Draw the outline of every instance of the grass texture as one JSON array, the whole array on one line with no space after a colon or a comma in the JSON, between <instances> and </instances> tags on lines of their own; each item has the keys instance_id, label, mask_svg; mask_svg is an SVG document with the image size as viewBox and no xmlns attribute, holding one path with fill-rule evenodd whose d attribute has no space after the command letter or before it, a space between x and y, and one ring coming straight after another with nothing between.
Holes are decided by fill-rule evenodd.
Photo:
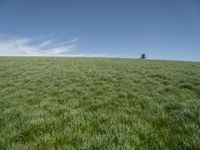
<instances>
[{"instance_id":1,"label":"grass texture","mask_svg":"<svg viewBox=\"0 0 200 150\"><path fill-rule=\"evenodd\" d=\"M0 149L11 149L15 150L32 149L67 149L71 150L76 149L95 150L138 149L150 149L154 150L159 149L181 149L194 150L200 149L200 63L190 62L166 61L145 60L123 59L99 58L56 58L34 57L0 57Z\"/></svg>"}]
</instances>

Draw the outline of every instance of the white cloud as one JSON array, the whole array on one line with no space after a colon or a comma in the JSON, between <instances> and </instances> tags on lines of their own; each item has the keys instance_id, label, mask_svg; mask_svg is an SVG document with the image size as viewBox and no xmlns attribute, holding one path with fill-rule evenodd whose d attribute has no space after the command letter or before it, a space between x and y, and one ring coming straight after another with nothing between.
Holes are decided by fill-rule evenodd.
<instances>
[{"instance_id":1,"label":"white cloud","mask_svg":"<svg viewBox=\"0 0 200 150\"><path fill-rule=\"evenodd\" d=\"M44 48L44 47L48 46L48 45L53 43L53 40L51 38L50 40L44 41L41 43L39 45L40 48Z\"/></svg>"},{"instance_id":2,"label":"white cloud","mask_svg":"<svg viewBox=\"0 0 200 150\"><path fill-rule=\"evenodd\" d=\"M23 37L18 37L9 35L1 34L0 35L0 56L52 56L57 55L57 56L61 55L61 56L66 54L68 52L73 51L75 46L77 43L79 39L80 38L76 38L70 41L58 41L54 39L51 36L51 39L37 41L35 38Z\"/></svg>"},{"instance_id":3,"label":"white cloud","mask_svg":"<svg viewBox=\"0 0 200 150\"><path fill-rule=\"evenodd\" d=\"M118 56L110 55L102 53L98 54L84 53L73 54L67 53L75 50L75 47L78 42L80 38L78 37L68 41L60 41L56 39L54 35L50 35L49 38L47 38L43 36L31 38L29 37L21 37L5 34L1 34L0 32L0 56L47 56L66 57L121 57L123 56Z\"/></svg>"}]
</instances>

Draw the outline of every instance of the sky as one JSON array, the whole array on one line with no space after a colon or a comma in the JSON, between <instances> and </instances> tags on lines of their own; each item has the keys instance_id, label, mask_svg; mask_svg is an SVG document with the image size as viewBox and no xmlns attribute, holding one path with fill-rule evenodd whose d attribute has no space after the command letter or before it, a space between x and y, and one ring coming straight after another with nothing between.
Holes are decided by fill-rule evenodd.
<instances>
[{"instance_id":1,"label":"sky","mask_svg":"<svg viewBox=\"0 0 200 150\"><path fill-rule=\"evenodd\" d=\"M136 58L140 57L141 53L145 53L149 58L154 59L184 60L195 61L200 61L200 0L0 0L0 56L67 56L110 57L119 57Z\"/></svg>"}]
</instances>

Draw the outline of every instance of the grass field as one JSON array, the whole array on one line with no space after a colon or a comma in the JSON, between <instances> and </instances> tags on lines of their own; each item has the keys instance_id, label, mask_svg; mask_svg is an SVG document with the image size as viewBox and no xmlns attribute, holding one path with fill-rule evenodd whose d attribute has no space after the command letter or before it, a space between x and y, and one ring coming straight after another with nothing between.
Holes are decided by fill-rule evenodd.
<instances>
[{"instance_id":1,"label":"grass field","mask_svg":"<svg viewBox=\"0 0 200 150\"><path fill-rule=\"evenodd\" d=\"M162 61L125 59L95 58L75 58L9 57L0 57L0 149L11 149L15 150L30 149L104 149L112 150L119 149L181 149L194 150L200 149L200 63L190 62Z\"/></svg>"}]
</instances>

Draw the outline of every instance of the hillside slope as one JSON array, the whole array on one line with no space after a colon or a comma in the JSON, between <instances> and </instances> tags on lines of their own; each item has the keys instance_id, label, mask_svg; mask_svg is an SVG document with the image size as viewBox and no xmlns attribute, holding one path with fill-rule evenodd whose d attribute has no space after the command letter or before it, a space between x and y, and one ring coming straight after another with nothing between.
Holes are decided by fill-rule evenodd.
<instances>
[{"instance_id":1,"label":"hillside slope","mask_svg":"<svg viewBox=\"0 0 200 150\"><path fill-rule=\"evenodd\" d=\"M66 58L0 57L0 149L48 149L52 148L71 149L143 149L200 149L200 63L188 62L162 61L122 59L96 58Z\"/></svg>"}]
</instances>

